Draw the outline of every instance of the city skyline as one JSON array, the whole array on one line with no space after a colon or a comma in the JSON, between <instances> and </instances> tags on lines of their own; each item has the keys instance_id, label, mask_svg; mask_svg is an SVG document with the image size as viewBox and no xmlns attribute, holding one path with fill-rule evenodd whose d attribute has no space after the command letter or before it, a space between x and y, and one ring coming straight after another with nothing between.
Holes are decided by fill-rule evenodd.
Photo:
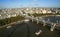
<instances>
[{"instance_id":1,"label":"city skyline","mask_svg":"<svg viewBox=\"0 0 60 37\"><path fill-rule=\"evenodd\" d=\"M60 8L60 0L0 0L0 8L14 8L27 7L55 7Z\"/></svg>"}]
</instances>

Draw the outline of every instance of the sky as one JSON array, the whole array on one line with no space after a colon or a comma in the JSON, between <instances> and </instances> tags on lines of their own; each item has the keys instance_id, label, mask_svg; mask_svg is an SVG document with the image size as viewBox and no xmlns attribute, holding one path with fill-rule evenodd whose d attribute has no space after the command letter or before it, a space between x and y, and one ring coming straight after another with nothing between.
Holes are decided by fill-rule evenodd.
<instances>
[{"instance_id":1,"label":"sky","mask_svg":"<svg viewBox=\"0 0 60 37\"><path fill-rule=\"evenodd\" d=\"M14 8L27 7L56 7L60 8L60 0L0 0L0 8Z\"/></svg>"}]
</instances>

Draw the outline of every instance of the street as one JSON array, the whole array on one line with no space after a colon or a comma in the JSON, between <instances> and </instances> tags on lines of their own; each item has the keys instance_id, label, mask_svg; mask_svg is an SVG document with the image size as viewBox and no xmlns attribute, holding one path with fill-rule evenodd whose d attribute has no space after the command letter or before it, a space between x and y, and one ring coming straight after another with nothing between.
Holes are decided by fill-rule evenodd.
<instances>
[{"instance_id":1,"label":"street","mask_svg":"<svg viewBox=\"0 0 60 37\"><path fill-rule=\"evenodd\" d=\"M38 23L40 24L36 24L36 22L33 22L33 24L30 20L30 22L24 22L20 24L18 24L14 26L13 26L10 28L5 28L1 30L0 31L0 37L59 37L60 35L60 33L59 32L55 30L52 32L50 31L48 27L43 27L42 24ZM42 30L42 33L37 36L35 33L36 32L40 31L38 30Z\"/></svg>"}]
</instances>

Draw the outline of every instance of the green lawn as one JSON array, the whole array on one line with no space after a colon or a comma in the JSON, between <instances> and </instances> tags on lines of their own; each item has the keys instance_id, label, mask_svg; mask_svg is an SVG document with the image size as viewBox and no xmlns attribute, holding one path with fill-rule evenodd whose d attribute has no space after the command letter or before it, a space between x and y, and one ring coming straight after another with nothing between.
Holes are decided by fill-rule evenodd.
<instances>
[{"instance_id":1,"label":"green lawn","mask_svg":"<svg viewBox=\"0 0 60 37\"><path fill-rule=\"evenodd\" d=\"M0 26L11 23L11 22L15 22L20 20L20 21L24 19L25 18L21 16L17 16L15 17L14 17L3 19L0 20Z\"/></svg>"}]
</instances>

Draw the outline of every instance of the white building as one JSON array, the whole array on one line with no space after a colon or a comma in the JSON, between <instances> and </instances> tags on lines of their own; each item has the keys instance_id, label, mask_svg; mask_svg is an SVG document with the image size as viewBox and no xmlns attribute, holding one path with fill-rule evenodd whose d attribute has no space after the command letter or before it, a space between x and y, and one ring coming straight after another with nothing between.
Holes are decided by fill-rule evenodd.
<instances>
[{"instance_id":1,"label":"white building","mask_svg":"<svg viewBox=\"0 0 60 37\"><path fill-rule=\"evenodd\" d=\"M45 14L48 12L44 9L43 11L42 9L42 13Z\"/></svg>"}]
</instances>

